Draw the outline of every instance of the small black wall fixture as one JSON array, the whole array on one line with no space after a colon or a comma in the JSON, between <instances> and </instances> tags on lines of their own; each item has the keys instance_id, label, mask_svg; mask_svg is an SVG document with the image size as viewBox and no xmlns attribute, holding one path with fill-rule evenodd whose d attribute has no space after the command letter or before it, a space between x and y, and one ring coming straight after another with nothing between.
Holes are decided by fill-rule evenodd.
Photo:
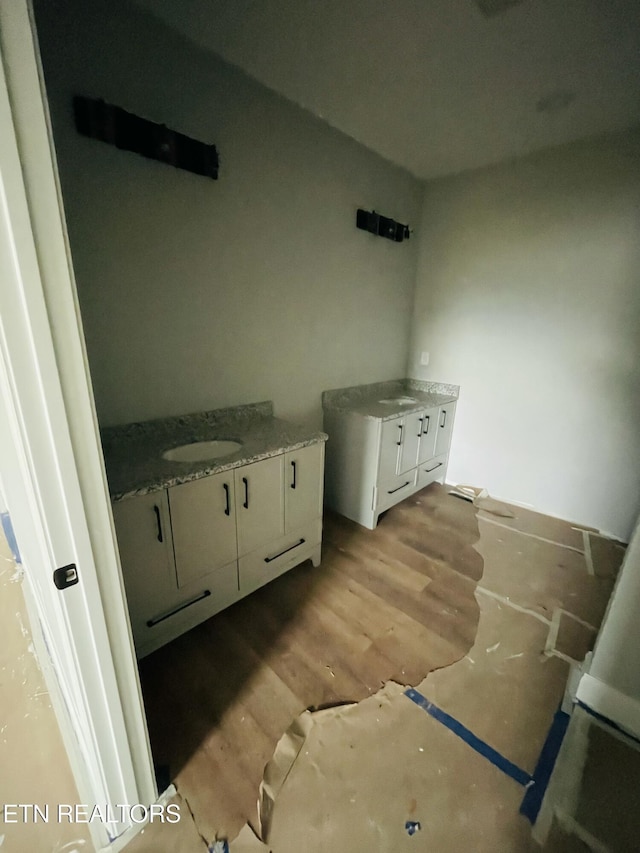
<instances>
[{"instance_id":1,"label":"small black wall fixture","mask_svg":"<svg viewBox=\"0 0 640 853\"><path fill-rule=\"evenodd\" d=\"M76 129L81 134L174 166L201 175L217 180L219 166L218 155L215 145L208 145L156 123L139 117L120 108L106 103L102 100L75 96L73 102Z\"/></svg>"},{"instance_id":2,"label":"small black wall fixture","mask_svg":"<svg viewBox=\"0 0 640 853\"><path fill-rule=\"evenodd\" d=\"M386 237L396 242L401 242L406 239L409 239L410 233L409 227L379 214L374 211L366 211L358 208L357 213L356 224L358 228L380 236Z\"/></svg>"}]
</instances>

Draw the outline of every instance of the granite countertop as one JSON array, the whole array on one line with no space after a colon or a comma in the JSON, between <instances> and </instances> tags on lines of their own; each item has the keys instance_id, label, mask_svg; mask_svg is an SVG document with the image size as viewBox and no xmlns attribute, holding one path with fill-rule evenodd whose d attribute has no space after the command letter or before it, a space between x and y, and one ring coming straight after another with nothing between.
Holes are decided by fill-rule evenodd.
<instances>
[{"instance_id":1,"label":"granite countertop","mask_svg":"<svg viewBox=\"0 0 640 853\"><path fill-rule=\"evenodd\" d=\"M353 413L365 417L384 421L393 419L406 414L410 414L457 401L459 393L459 386L450 384L410 379L394 380L325 391L322 395L323 410L334 410ZM415 399L415 403L404 404L396 403L382 403L381 400L390 400L396 397L409 397Z\"/></svg>"},{"instance_id":2,"label":"granite countertop","mask_svg":"<svg viewBox=\"0 0 640 853\"><path fill-rule=\"evenodd\" d=\"M101 433L107 476L111 498L115 501L136 495L142 495L227 470L326 440L326 434L319 431L315 432L274 417L271 401L106 428ZM215 439L235 440L243 443L239 450L221 459L193 462L173 462L162 459L162 455L166 450L188 443Z\"/></svg>"}]
</instances>

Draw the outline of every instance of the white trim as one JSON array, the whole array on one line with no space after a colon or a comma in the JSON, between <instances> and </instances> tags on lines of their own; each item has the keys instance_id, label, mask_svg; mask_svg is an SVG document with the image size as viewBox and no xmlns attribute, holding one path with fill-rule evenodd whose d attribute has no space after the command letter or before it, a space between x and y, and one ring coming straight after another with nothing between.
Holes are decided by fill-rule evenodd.
<instances>
[{"instance_id":1,"label":"white trim","mask_svg":"<svg viewBox=\"0 0 640 853\"><path fill-rule=\"evenodd\" d=\"M59 717L67 745L76 745L72 761L82 802L148 804L156 800L155 782L111 516L60 198L28 0L0 4L0 237L3 287L0 297L0 402L6 453L0 460L0 473L43 634L64 702L74 721ZM82 582L62 594L54 589L50 574L54 566L76 563ZM90 824L99 848L128 827L119 825L100 827Z\"/></svg>"},{"instance_id":2,"label":"white trim","mask_svg":"<svg viewBox=\"0 0 640 853\"><path fill-rule=\"evenodd\" d=\"M579 683L576 695L577 700L592 710L619 726L633 737L640 739L640 701L624 694L589 674L584 674Z\"/></svg>"},{"instance_id":3,"label":"white trim","mask_svg":"<svg viewBox=\"0 0 640 853\"><path fill-rule=\"evenodd\" d=\"M580 840L591 853L613 853L612 849L587 830L572 816L566 812L560 809L555 809L554 813L559 825L567 835L572 836Z\"/></svg>"},{"instance_id":4,"label":"white trim","mask_svg":"<svg viewBox=\"0 0 640 853\"><path fill-rule=\"evenodd\" d=\"M20 0L24 38L31 37L31 51L20 51L14 90L21 96L14 112L25 130L20 139L21 158L42 274L43 290L51 325L51 332L60 371L60 381L65 403L72 447L97 570L97 579L103 603L113 665L115 670L140 802L149 804L156 801L157 791L135 652L130 626L109 495L69 244L46 94L30 0Z\"/></svg>"}]
</instances>

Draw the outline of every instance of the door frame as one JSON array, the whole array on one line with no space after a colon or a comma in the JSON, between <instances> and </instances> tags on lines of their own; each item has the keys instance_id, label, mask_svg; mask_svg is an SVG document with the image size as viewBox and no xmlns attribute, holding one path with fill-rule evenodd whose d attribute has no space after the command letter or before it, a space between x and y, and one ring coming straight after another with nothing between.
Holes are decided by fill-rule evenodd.
<instances>
[{"instance_id":1,"label":"door frame","mask_svg":"<svg viewBox=\"0 0 640 853\"><path fill-rule=\"evenodd\" d=\"M0 237L6 247L0 312L0 414L5 422L0 450L0 479L25 565L25 591L34 620L34 633L42 632L43 665L82 803L149 805L158 799L135 653L129 621L80 316L33 15L30 0L0 2ZM135 829L130 822L109 821L89 824L96 849L120 850ZM81 582L62 592L53 587L52 569L74 563Z\"/></svg>"}]
</instances>

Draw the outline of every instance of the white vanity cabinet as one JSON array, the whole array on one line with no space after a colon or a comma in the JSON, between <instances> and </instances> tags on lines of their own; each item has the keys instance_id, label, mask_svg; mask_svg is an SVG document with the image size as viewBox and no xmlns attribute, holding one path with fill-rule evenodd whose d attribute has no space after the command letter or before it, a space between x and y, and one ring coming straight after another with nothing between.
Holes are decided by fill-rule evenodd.
<instances>
[{"instance_id":1,"label":"white vanity cabinet","mask_svg":"<svg viewBox=\"0 0 640 853\"><path fill-rule=\"evenodd\" d=\"M447 405L440 407L438 418L438 424L436 432L435 455L437 456L448 452L451 441L455 409L455 402Z\"/></svg>"},{"instance_id":2,"label":"white vanity cabinet","mask_svg":"<svg viewBox=\"0 0 640 853\"><path fill-rule=\"evenodd\" d=\"M440 409L436 407L421 412L417 417L420 440L417 460L417 464L420 465L427 462L436 455L435 445L436 441L436 435Z\"/></svg>"},{"instance_id":3,"label":"white vanity cabinet","mask_svg":"<svg viewBox=\"0 0 640 853\"><path fill-rule=\"evenodd\" d=\"M252 551L264 543L274 540L284 534L284 455L281 454L234 470L237 538L237 553L241 556Z\"/></svg>"},{"instance_id":4,"label":"white vanity cabinet","mask_svg":"<svg viewBox=\"0 0 640 853\"><path fill-rule=\"evenodd\" d=\"M381 423L378 463L378 480L384 481L393 477L397 474L404 427L403 418L398 418Z\"/></svg>"},{"instance_id":5,"label":"white vanity cabinet","mask_svg":"<svg viewBox=\"0 0 640 853\"><path fill-rule=\"evenodd\" d=\"M319 443L285 453L284 458L285 480L285 532L289 534L301 526L322 516L323 504L324 456L324 443Z\"/></svg>"},{"instance_id":6,"label":"white vanity cabinet","mask_svg":"<svg viewBox=\"0 0 640 853\"><path fill-rule=\"evenodd\" d=\"M142 657L306 559L319 566L321 553L324 441L148 494L114 502L113 511L133 633L138 657Z\"/></svg>"},{"instance_id":7,"label":"white vanity cabinet","mask_svg":"<svg viewBox=\"0 0 640 853\"><path fill-rule=\"evenodd\" d=\"M324 444L318 443L285 453L281 458L284 472L283 509L277 535L263 539L259 546L249 553L240 553L239 566L240 590L244 596L306 559L311 559L314 566L320 563L323 494ZM242 517L239 510L239 525Z\"/></svg>"},{"instance_id":8,"label":"white vanity cabinet","mask_svg":"<svg viewBox=\"0 0 640 853\"><path fill-rule=\"evenodd\" d=\"M228 471L172 487L168 492L174 548L177 584L181 588L226 565L234 564L237 556L235 508L234 503L234 471Z\"/></svg>"},{"instance_id":9,"label":"white vanity cabinet","mask_svg":"<svg viewBox=\"0 0 640 853\"><path fill-rule=\"evenodd\" d=\"M324 409L324 428L328 435L325 489L327 504L338 512L371 529L375 528L380 514L405 498L434 481L444 477L452 431L455 409L455 401L444 405L420 410L386 419L365 416L347 409Z\"/></svg>"},{"instance_id":10,"label":"white vanity cabinet","mask_svg":"<svg viewBox=\"0 0 640 853\"><path fill-rule=\"evenodd\" d=\"M175 568L172 534L167 492L165 490L114 503L112 507L122 564L130 616L134 636L142 636L145 631L146 622L156 616L170 610L175 604L177 582Z\"/></svg>"}]
</instances>

